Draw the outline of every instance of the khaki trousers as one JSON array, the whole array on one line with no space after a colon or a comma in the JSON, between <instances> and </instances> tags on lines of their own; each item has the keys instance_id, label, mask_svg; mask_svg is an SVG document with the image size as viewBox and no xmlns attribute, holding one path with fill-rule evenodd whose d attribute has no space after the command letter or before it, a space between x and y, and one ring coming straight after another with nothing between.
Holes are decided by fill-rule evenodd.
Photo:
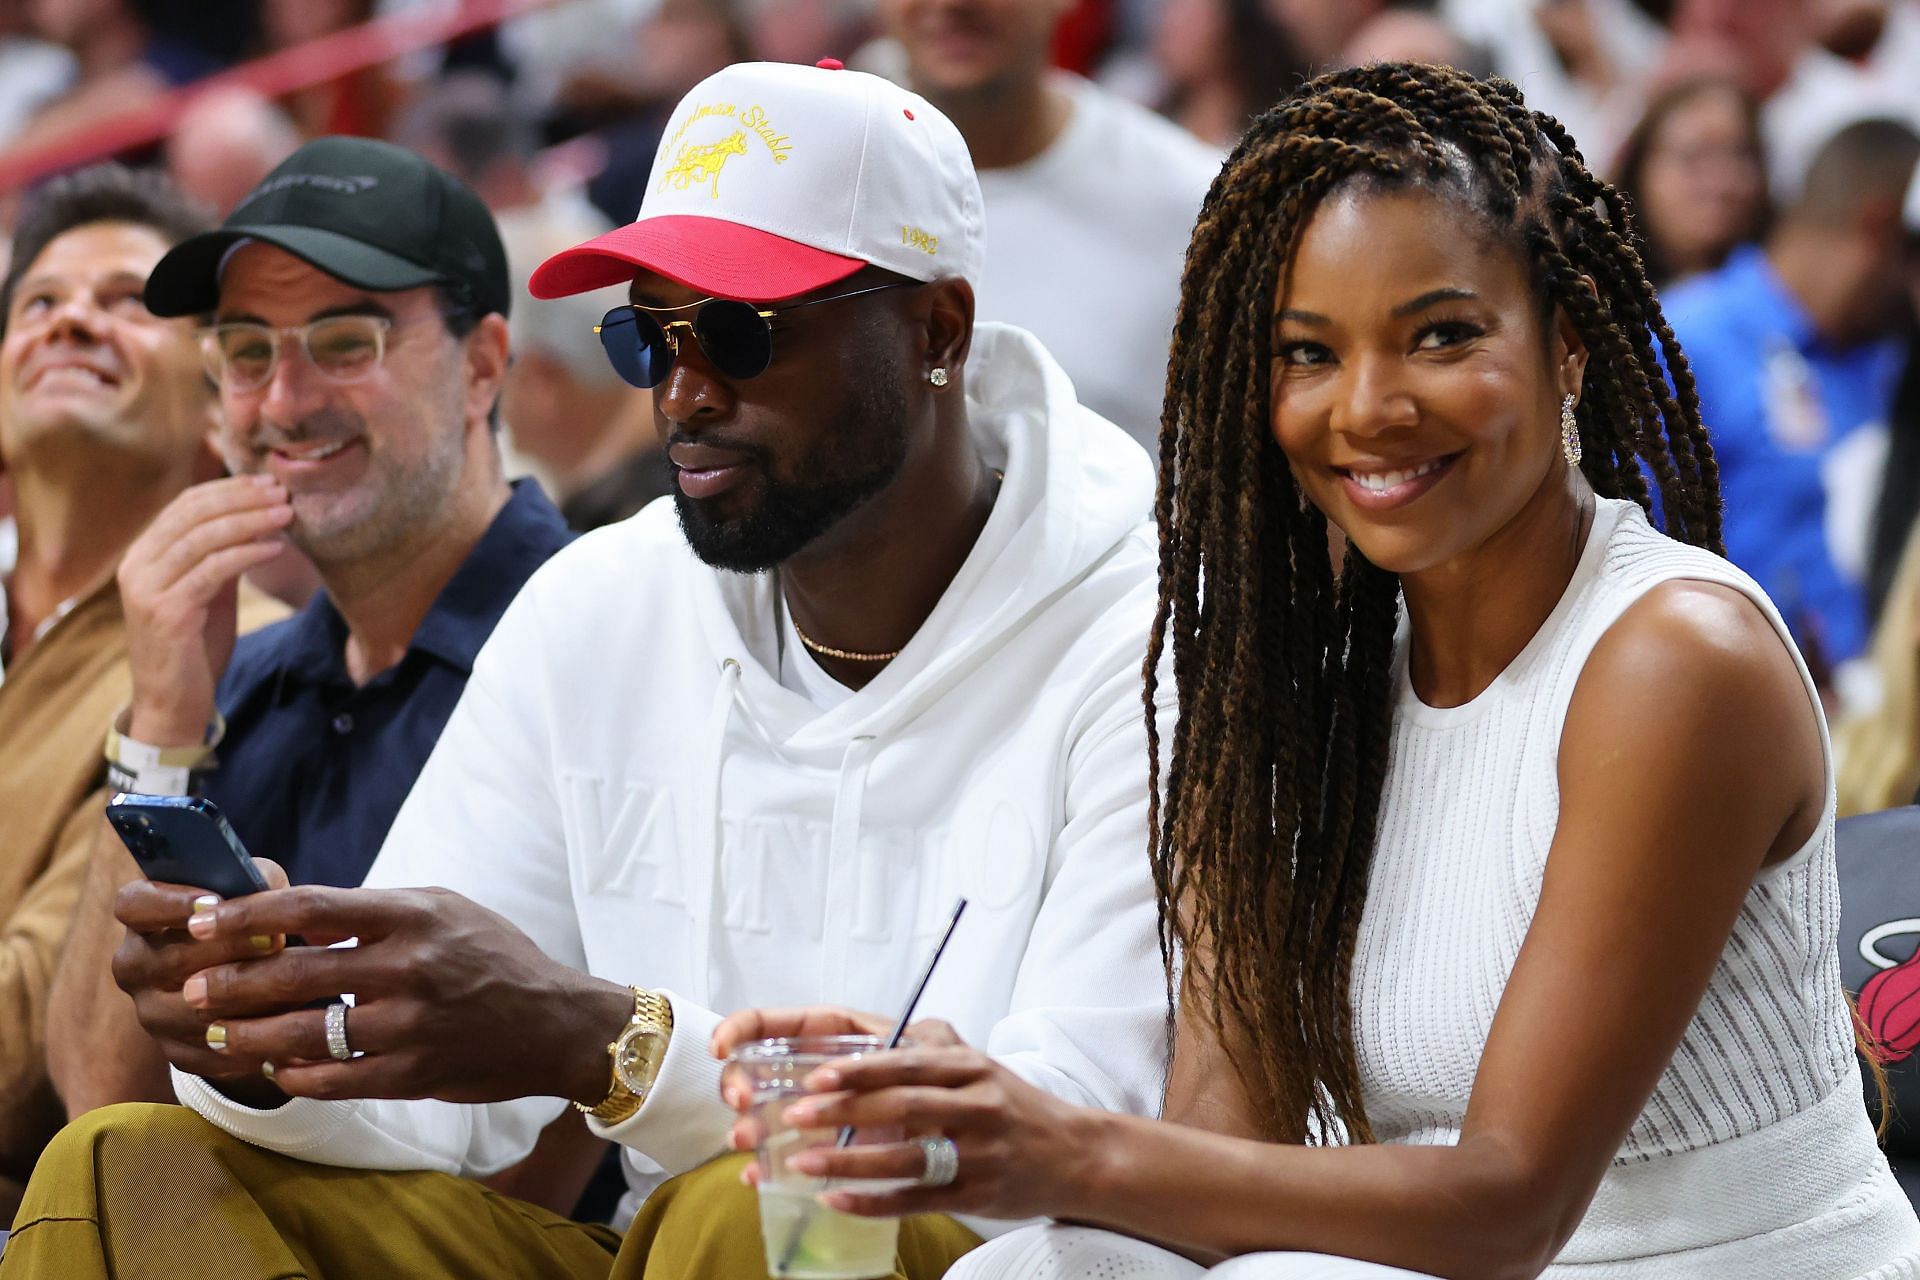
<instances>
[{"instance_id":1,"label":"khaki trousers","mask_svg":"<svg viewBox=\"0 0 1920 1280\"><path fill-rule=\"evenodd\" d=\"M665 1184L646 1202L625 1237L605 1226L576 1223L456 1176L426 1172L391 1173L326 1167L273 1153L233 1138L184 1107L128 1103L87 1113L63 1129L40 1159L0 1261L0 1280L438 1280L678 1280L683 1277L753 1280L766 1275L755 1195L737 1180L746 1157L722 1158ZM933 1280L980 1239L953 1219L929 1215L903 1220L893 1280Z\"/></svg>"}]
</instances>

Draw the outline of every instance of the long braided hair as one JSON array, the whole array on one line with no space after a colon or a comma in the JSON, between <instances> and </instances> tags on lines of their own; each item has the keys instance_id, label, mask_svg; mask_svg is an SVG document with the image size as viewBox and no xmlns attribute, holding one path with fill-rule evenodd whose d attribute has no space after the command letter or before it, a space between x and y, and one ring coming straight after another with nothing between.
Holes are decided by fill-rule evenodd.
<instances>
[{"instance_id":1,"label":"long braided hair","mask_svg":"<svg viewBox=\"0 0 1920 1280\"><path fill-rule=\"evenodd\" d=\"M1327 520L1301 496L1270 428L1271 311L1293 242L1318 202L1347 181L1444 191L1527 256L1543 303L1562 307L1590 352L1577 414L1586 478L1596 492L1652 506L1651 475L1669 535L1720 551L1719 480L1687 364L1649 285L1622 198L1590 172L1561 124L1526 107L1513 84L1431 65L1378 64L1315 78L1255 122L1210 187L1186 262L1161 429L1159 486L1160 592L1146 666L1152 862L1169 985L1202 1002L1272 1140L1373 1140L1360 1095L1349 985L1387 759L1398 580L1350 548L1337 576L1329 562ZM1155 698L1167 649L1179 707L1163 780Z\"/></svg>"}]
</instances>

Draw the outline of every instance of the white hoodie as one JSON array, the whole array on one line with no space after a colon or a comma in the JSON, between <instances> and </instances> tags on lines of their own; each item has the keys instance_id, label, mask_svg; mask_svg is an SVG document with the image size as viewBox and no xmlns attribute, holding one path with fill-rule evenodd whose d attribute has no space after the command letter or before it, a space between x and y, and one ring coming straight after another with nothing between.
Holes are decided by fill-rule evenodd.
<instances>
[{"instance_id":1,"label":"white hoodie","mask_svg":"<svg viewBox=\"0 0 1920 1280\"><path fill-rule=\"evenodd\" d=\"M745 1007L830 1002L887 1013L897 1010L957 895L971 904L920 1005L1036 1085L1076 1104L1155 1115L1166 1057L1164 992L1147 855L1142 668L1155 591L1151 464L1125 433L1078 404L1064 372L1024 330L980 324L967 374L969 419L985 461L1006 473L994 510L964 565L912 642L868 685L826 712L780 683L774 576L719 573L692 555L665 500L560 552L528 582L477 659L466 691L364 883L371 887L444 885L506 916L556 959L606 979L667 991L676 1023L657 1083L634 1118L597 1131L627 1147L627 1179L639 1193L722 1152L729 1121L707 1040L723 1014ZM550 1097L476 1106L435 1101L291 1101L275 1111L250 1110L176 1071L179 1098L243 1140L323 1164L483 1175L517 1162L566 1104Z\"/></svg>"}]
</instances>

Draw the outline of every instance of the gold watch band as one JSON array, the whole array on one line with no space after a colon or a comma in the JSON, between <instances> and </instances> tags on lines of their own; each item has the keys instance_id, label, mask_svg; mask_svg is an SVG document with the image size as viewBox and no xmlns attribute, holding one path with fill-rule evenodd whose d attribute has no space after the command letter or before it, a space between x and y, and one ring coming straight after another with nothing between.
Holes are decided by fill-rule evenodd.
<instances>
[{"instance_id":1,"label":"gold watch band","mask_svg":"<svg viewBox=\"0 0 1920 1280\"><path fill-rule=\"evenodd\" d=\"M634 997L634 1011L627 1026L607 1047L610 1071L610 1092L601 1102L591 1107L575 1102L576 1108L604 1124L617 1124L629 1118L639 1110L664 1058L666 1042L671 1036L673 1021L671 1004L664 995L637 987L630 987ZM623 1074L621 1061L623 1044L643 1036L650 1052ZM637 1077L638 1091L629 1086L629 1077Z\"/></svg>"}]
</instances>

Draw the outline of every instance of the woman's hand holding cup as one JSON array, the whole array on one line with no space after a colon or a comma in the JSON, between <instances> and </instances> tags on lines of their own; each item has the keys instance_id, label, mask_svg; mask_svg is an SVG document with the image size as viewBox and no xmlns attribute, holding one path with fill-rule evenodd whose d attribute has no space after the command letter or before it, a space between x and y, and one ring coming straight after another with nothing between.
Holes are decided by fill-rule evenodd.
<instances>
[{"instance_id":1,"label":"woman's hand holding cup","mask_svg":"<svg viewBox=\"0 0 1920 1280\"><path fill-rule=\"evenodd\" d=\"M875 1194L838 1188L824 1193L823 1203L844 1213L886 1217L928 1212L969 1213L992 1217L1075 1216L1097 1174L1103 1113L1075 1107L1036 1088L963 1040L946 1022L927 1020L908 1027L909 1047L826 1062L801 1082L809 1095L786 1108L785 1121L798 1128L903 1129L906 1141L812 1149L791 1159L795 1171L832 1180L911 1180L912 1185ZM753 1040L824 1035L883 1035L892 1028L885 1017L832 1007L745 1011L725 1020L714 1034L712 1051L722 1059ZM730 1141L736 1150L751 1150L759 1138L750 1115L751 1093L732 1075L722 1079L723 1096L744 1117L734 1126ZM956 1175L944 1185L924 1185L932 1156L923 1140L949 1139L959 1159Z\"/></svg>"}]
</instances>

